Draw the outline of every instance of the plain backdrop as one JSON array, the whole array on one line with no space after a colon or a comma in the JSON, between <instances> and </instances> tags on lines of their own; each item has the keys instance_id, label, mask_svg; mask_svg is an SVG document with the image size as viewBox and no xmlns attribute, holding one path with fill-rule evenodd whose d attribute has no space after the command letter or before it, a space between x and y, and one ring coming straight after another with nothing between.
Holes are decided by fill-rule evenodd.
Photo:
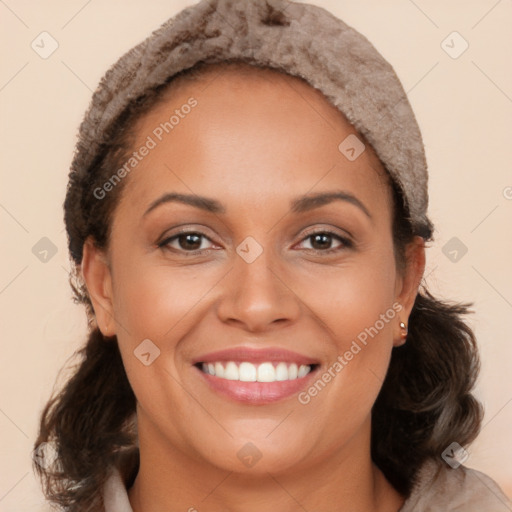
<instances>
[{"instance_id":1,"label":"plain backdrop","mask_svg":"<svg viewBox=\"0 0 512 512\"><path fill-rule=\"evenodd\" d=\"M0 511L46 510L38 482L31 470L31 451L41 410L54 387L59 369L84 341L86 326L84 310L72 303L67 273L69 265L61 208L79 123L101 76L116 59L191 1L52 0L41 2L22 0L0 0L2 65L0 71L1 160L0 219L1 225L0 306L2 321L0 420ZM310 2L324 7L364 34L393 65L406 90L422 130L430 173L430 216L436 227L435 240L427 252L426 282L434 293L449 299L474 302L475 313L469 320L480 342L482 369L476 392L486 409L483 431L477 441L469 447L467 465L487 473L512 495L512 337L512 240L511 231L512 209L512 68L510 64L512 11L511 0L361 0L341 1L316 0ZM45 262L38 247L51 248ZM59 46L47 59L40 54L51 50L51 44Z\"/></svg>"}]
</instances>

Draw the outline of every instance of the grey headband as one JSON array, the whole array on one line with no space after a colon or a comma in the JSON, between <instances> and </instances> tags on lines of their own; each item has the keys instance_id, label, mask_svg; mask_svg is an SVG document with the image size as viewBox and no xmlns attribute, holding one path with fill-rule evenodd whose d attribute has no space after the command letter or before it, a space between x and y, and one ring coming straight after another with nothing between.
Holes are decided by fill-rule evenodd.
<instances>
[{"instance_id":1,"label":"grey headband","mask_svg":"<svg viewBox=\"0 0 512 512\"><path fill-rule=\"evenodd\" d=\"M250 64L277 68L291 75L301 77L324 94L346 117L373 147L381 161L404 194L413 227L421 233L431 225L427 215L428 196L426 160L420 131L405 92L394 70L365 37L325 10L316 6L279 0L204 0L182 11L119 59L104 76L94 94L88 111L80 127L79 138L71 172L81 176L88 172L103 144L108 144L109 128L131 102L161 84L178 72L191 67L199 61L215 62L240 58Z\"/></svg>"}]
</instances>

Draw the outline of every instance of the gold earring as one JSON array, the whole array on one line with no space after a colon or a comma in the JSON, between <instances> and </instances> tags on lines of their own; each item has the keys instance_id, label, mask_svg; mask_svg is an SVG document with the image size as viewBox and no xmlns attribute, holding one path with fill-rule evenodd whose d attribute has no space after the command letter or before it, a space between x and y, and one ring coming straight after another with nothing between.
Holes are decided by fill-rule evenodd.
<instances>
[{"instance_id":1,"label":"gold earring","mask_svg":"<svg viewBox=\"0 0 512 512\"><path fill-rule=\"evenodd\" d=\"M404 341L406 339L408 334L408 330L407 325L403 322L401 321L399 325L402 332L401 333L401 337Z\"/></svg>"}]
</instances>

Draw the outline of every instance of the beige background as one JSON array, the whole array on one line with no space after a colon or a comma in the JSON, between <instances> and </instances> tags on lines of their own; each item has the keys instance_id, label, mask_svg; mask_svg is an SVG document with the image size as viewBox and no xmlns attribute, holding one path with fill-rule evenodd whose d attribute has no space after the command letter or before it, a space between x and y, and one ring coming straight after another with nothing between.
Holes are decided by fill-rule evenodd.
<instances>
[{"instance_id":1,"label":"beige background","mask_svg":"<svg viewBox=\"0 0 512 512\"><path fill-rule=\"evenodd\" d=\"M57 0L41 2L18 0L1 0L0 5L0 39L3 57L0 73L1 164L0 219L2 231L0 278L0 307L2 318L2 338L0 414L0 511L23 511L47 510L30 466L30 453L40 412L52 389L59 369L85 338L85 313L71 302L67 278L68 261L61 207L77 129L97 82L111 63L190 1ZM436 226L436 240L428 251L427 282L442 297L475 302L475 314L470 321L479 339L483 366L477 393L487 409L482 434L470 448L467 465L485 471L512 495L512 366L512 269L512 175L511 171L512 71L510 64L512 5L511 0L428 0L352 1L317 0L311 2L327 8L368 37L395 68L405 87L422 129L430 171L430 215ZM469 48L456 60L446 53L440 43L455 30L469 43ZM44 60L30 46L42 31L48 31L60 47ZM43 263L31 251L42 237L49 237L58 252ZM444 245L454 236L469 249L454 263L443 252ZM455 52L463 42L452 37L447 40Z\"/></svg>"}]
</instances>

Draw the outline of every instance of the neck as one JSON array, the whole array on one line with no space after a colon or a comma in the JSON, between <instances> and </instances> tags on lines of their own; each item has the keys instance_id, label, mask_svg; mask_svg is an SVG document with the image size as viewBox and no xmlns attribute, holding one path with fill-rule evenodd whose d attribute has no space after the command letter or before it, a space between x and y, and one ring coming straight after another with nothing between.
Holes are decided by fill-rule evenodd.
<instances>
[{"instance_id":1,"label":"neck","mask_svg":"<svg viewBox=\"0 0 512 512\"><path fill-rule=\"evenodd\" d=\"M307 470L255 473L240 473L224 470L182 452L155 433L147 421L139 419L140 467L133 486L129 489L128 494L133 512L200 512L205 509L211 512L257 512L275 510L283 512L300 512L304 510L323 510L331 512L368 512L397 512L404 502L404 498L391 486L382 473L372 462L370 456L370 418L359 436L350 441L350 445L328 454L307 465Z\"/></svg>"}]
</instances>

